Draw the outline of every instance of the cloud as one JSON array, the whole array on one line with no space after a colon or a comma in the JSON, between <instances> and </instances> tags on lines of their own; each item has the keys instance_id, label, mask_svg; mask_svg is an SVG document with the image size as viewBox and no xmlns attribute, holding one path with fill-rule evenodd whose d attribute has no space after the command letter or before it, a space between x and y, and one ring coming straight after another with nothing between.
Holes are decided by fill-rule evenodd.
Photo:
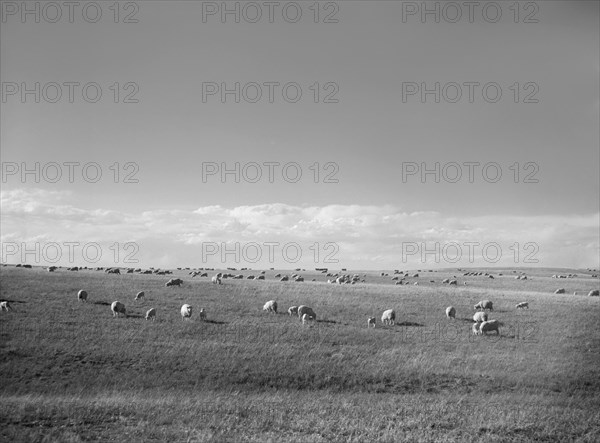
<instances>
[{"instance_id":1,"label":"cloud","mask_svg":"<svg viewBox=\"0 0 600 443\"><path fill-rule=\"evenodd\" d=\"M187 210L158 210L130 213L104 209L89 210L76 207L69 203L73 196L68 192L21 189L1 192L2 260L12 262L24 261L20 251L22 244L53 242L79 242L80 246L93 241L101 246L104 260L112 260L112 264L128 265L122 261L128 242L136 243L138 266L215 266L294 267L344 267L363 269L501 265L585 267L598 266L600 214L520 216L499 214L482 216L449 217L439 212L408 212L394 205L349 205L297 206L278 203L228 208L217 205ZM255 262L257 245L260 250L260 260ZM123 249L117 258L114 249Z\"/></svg>"}]
</instances>

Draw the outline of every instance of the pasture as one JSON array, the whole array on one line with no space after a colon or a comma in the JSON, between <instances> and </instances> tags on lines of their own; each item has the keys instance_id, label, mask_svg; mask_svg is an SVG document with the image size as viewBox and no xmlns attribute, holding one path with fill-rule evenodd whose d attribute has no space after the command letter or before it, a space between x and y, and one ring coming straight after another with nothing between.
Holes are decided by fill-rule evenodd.
<instances>
[{"instance_id":1,"label":"pasture","mask_svg":"<svg viewBox=\"0 0 600 443\"><path fill-rule=\"evenodd\" d=\"M8 300L14 310L0 313L0 434L2 441L191 441L321 442L332 441L600 441L600 297L587 297L588 292L599 287L599 280L583 270L519 269L485 269L496 277L466 276L455 269L422 272L407 285L395 285L390 276L367 271L366 282L353 285L327 285L324 273L300 272L306 282L279 282L273 275L291 271L266 271L266 281L224 279L222 285L213 285L208 278L191 278L186 271L174 271L173 275L108 274L93 270L48 272L38 267L31 268L0 267L0 299ZM489 317L501 321L501 335L472 336L473 305L484 298L495 302ZM287 314L287 307L304 304L314 308L318 320L305 325ZM117 299L126 305L128 317L113 318L109 305ZM390 307L396 311L396 325L382 326L381 313ZM280 306L277 314L262 312L263 303L274 298ZM182 320L179 308L186 302L195 309L190 319ZM576 279L551 279L551 274L577 272ZM182 287L163 285L171 276L184 279ZM153 307L157 309L156 321L145 321L145 311ZM445 318L446 306L456 307L456 320ZM458 286L441 284L442 279L457 276ZM79 289L88 291L87 303L76 300ZM366 327L369 316L377 317L376 329ZM515 304L528 300L530 309L516 310ZM516 272L526 272L529 280L515 280ZM200 307L206 309L207 321L199 320ZM133 301L138 291L145 291L143 300ZM552 293L562 286L566 294Z\"/></svg>"}]
</instances>

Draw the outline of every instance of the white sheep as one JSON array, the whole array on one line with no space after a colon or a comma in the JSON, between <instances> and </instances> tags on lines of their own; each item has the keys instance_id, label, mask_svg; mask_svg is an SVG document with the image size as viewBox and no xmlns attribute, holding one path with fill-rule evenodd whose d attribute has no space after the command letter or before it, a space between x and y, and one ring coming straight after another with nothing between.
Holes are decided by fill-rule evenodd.
<instances>
[{"instance_id":1,"label":"white sheep","mask_svg":"<svg viewBox=\"0 0 600 443\"><path fill-rule=\"evenodd\" d=\"M479 335L479 329L480 323L474 323L472 326L472 334L475 335Z\"/></svg>"},{"instance_id":2,"label":"white sheep","mask_svg":"<svg viewBox=\"0 0 600 443\"><path fill-rule=\"evenodd\" d=\"M150 308L146 313L145 319L147 320L152 319L154 322L156 315L156 309L154 308Z\"/></svg>"},{"instance_id":3,"label":"white sheep","mask_svg":"<svg viewBox=\"0 0 600 443\"><path fill-rule=\"evenodd\" d=\"M563 294L565 293L565 289L564 288L560 288L558 289L553 293L558 294Z\"/></svg>"},{"instance_id":4,"label":"white sheep","mask_svg":"<svg viewBox=\"0 0 600 443\"><path fill-rule=\"evenodd\" d=\"M287 311L290 316L295 315L297 315L298 311L298 306L293 306L287 309L289 310Z\"/></svg>"},{"instance_id":5,"label":"white sheep","mask_svg":"<svg viewBox=\"0 0 600 443\"><path fill-rule=\"evenodd\" d=\"M529 309L528 304L528 302L521 302L517 304L516 303L516 308L519 309L525 308Z\"/></svg>"},{"instance_id":6,"label":"white sheep","mask_svg":"<svg viewBox=\"0 0 600 443\"><path fill-rule=\"evenodd\" d=\"M119 314L124 314L126 318L127 316L126 309L124 304L118 301L114 301L111 305L111 311L113 312L113 316L119 317Z\"/></svg>"},{"instance_id":7,"label":"white sheep","mask_svg":"<svg viewBox=\"0 0 600 443\"><path fill-rule=\"evenodd\" d=\"M304 314L307 314L314 319L318 318L317 317L312 308L309 307L304 305L302 305L298 307L298 317L302 318Z\"/></svg>"},{"instance_id":8,"label":"white sheep","mask_svg":"<svg viewBox=\"0 0 600 443\"><path fill-rule=\"evenodd\" d=\"M395 312L393 309L389 309L385 311L384 311L382 315L381 320L383 324L392 325L394 325L395 321Z\"/></svg>"},{"instance_id":9,"label":"white sheep","mask_svg":"<svg viewBox=\"0 0 600 443\"><path fill-rule=\"evenodd\" d=\"M493 311L493 304L491 301L487 300L483 300L474 305L474 310L480 309L484 310L488 309L491 311Z\"/></svg>"},{"instance_id":10,"label":"white sheep","mask_svg":"<svg viewBox=\"0 0 600 443\"><path fill-rule=\"evenodd\" d=\"M192 306L191 306L188 304L184 304L181 308L181 312L182 320L185 320L185 318L190 318L192 314Z\"/></svg>"},{"instance_id":11,"label":"white sheep","mask_svg":"<svg viewBox=\"0 0 600 443\"><path fill-rule=\"evenodd\" d=\"M449 318L455 319L455 317L456 311L454 307L450 306L446 308L446 316Z\"/></svg>"},{"instance_id":12,"label":"white sheep","mask_svg":"<svg viewBox=\"0 0 600 443\"><path fill-rule=\"evenodd\" d=\"M202 321L206 321L206 313L204 309L205 308L201 308L199 314L200 318Z\"/></svg>"},{"instance_id":13,"label":"white sheep","mask_svg":"<svg viewBox=\"0 0 600 443\"><path fill-rule=\"evenodd\" d=\"M218 272L214 277L213 275L212 280L211 278L213 284L222 284L221 276L222 278L222 273Z\"/></svg>"},{"instance_id":14,"label":"white sheep","mask_svg":"<svg viewBox=\"0 0 600 443\"><path fill-rule=\"evenodd\" d=\"M488 317L487 313L481 311L474 314L473 319L474 322L482 322L487 321Z\"/></svg>"},{"instance_id":15,"label":"white sheep","mask_svg":"<svg viewBox=\"0 0 600 443\"><path fill-rule=\"evenodd\" d=\"M88 295L86 291L84 290L79 290L77 296L79 301L87 301L87 295Z\"/></svg>"},{"instance_id":16,"label":"white sheep","mask_svg":"<svg viewBox=\"0 0 600 443\"><path fill-rule=\"evenodd\" d=\"M486 335L486 333L492 331L496 331L498 335L500 335L499 328L500 325L498 320L491 320L489 321L485 321L480 325L479 330L479 334L482 335Z\"/></svg>"},{"instance_id":17,"label":"white sheep","mask_svg":"<svg viewBox=\"0 0 600 443\"><path fill-rule=\"evenodd\" d=\"M314 317L306 313L304 315L303 313L301 320L302 318L302 324L306 324L309 321L314 319Z\"/></svg>"},{"instance_id":18,"label":"white sheep","mask_svg":"<svg viewBox=\"0 0 600 443\"><path fill-rule=\"evenodd\" d=\"M145 297L145 293L142 291L141 291L137 293L135 298L136 302L138 300L140 300Z\"/></svg>"},{"instance_id":19,"label":"white sheep","mask_svg":"<svg viewBox=\"0 0 600 443\"><path fill-rule=\"evenodd\" d=\"M263 311L277 313L277 303L275 300L271 300L267 302L266 302L264 306L263 307Z\"/></svg>"},{"instance_id":20,"label":"white sheep","mask_svg":"<svg viewBox=\"0 0 600 443\"><path fill-rule=\"evenodd\" d=\"M6 310L7 312L11 310L12 310L12 308L9 303L8 301L3 301L1 302L0 303L0 310L2 311Z\"/></svg>"},{"instance_id":21,"label":"white sheep","mask_svg":"<svg viewBox=\"0 0 600 443\"><path fill-rule=\"evenodd\" d=\"M376 318L374 317L369 317L368 320L367 324L368 328L371 326L374 328L376 327Z\"/></svg>"}]
</instances>

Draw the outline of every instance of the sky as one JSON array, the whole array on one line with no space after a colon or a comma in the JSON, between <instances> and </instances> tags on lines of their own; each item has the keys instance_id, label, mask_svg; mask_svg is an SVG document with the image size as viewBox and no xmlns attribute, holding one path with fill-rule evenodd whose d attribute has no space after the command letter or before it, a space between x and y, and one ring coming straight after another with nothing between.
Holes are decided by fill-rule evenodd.
<instances>
[{"instance_id":1,"label":"sky","mask_svg":"<svg viewBox=\"0 0 600 443\"><path fill-rule=\"evenodd\" d=\"M600 267L600 87L600 5L595 1L481 2L471 10L461 2L403 2L399 1L277 2L237 2L165 1L80 3L71 10L61 2L1 2L0 43L1 242L3 263L151 266L395 269L460 266Z\"/></svg>"}]
</instances>

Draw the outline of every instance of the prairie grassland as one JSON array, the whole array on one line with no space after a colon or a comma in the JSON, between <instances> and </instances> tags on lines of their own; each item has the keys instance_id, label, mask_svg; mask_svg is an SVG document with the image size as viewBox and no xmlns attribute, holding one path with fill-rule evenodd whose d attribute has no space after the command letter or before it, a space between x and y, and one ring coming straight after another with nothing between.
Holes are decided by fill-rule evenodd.
<instances>
[{"instance_id":1,"label":"prairie grassland","mask_svg":"<svg viewBox=\"0 0 600 443\"><path fill-rule=\"evenodd\" d=\"M526 269L529 280L515 280L512 270L490 270L496 278L464 276L456 270L420 273L419 285L395 286L389 277L369 272L363 285L328 285L323 274L301 272L309 280L316 277L320 282L278 282L273 276L277 271L267 271L267 281L226 279L223 285L212 285L207 278L190 278L184 271L174 273L185 280L183 287L164 287L169 276L128 274L112 275L91 271L47 273L40 268L1 267L0 299L11 301L14 310L0 315L0 365L2 377L0 392L0 437L5 441L381 441L600 441L600 300L586 294L598 286L598 280L581 271ZM486 297L495 303L490 317L502 322L501 335L471 336L473 305ZM313 307L319 318L307 326L285 313L288 306L304 304ZM113 318L109 304L116 299L126 304L128 318ZM380 316L386 308L396 309L395 326L382 326ZM272 298L279 303L279 314L262 313L262 305ZM193 306L194 312L190 320L183 321L178 310L184 302ZM555 280L549 275L576 271L578 278ZM441 279L457 275L459 287L442 286ZM157 309L157 321L144 321L144 313L153 306ZM445 307L456 307L456 321L445 318ZM84 289L89 293L87 303L77 301L77 290ZM367 329L368 316L377 316L377 328ZM530 310L515 310L515 303L529 301ZM208 312L206 323L197 318L201 306ZM143 290L147 299L134 302L136 292ZM567 294L552 294L559 287L564 287Z\"/></svg>"}]
</instances>

